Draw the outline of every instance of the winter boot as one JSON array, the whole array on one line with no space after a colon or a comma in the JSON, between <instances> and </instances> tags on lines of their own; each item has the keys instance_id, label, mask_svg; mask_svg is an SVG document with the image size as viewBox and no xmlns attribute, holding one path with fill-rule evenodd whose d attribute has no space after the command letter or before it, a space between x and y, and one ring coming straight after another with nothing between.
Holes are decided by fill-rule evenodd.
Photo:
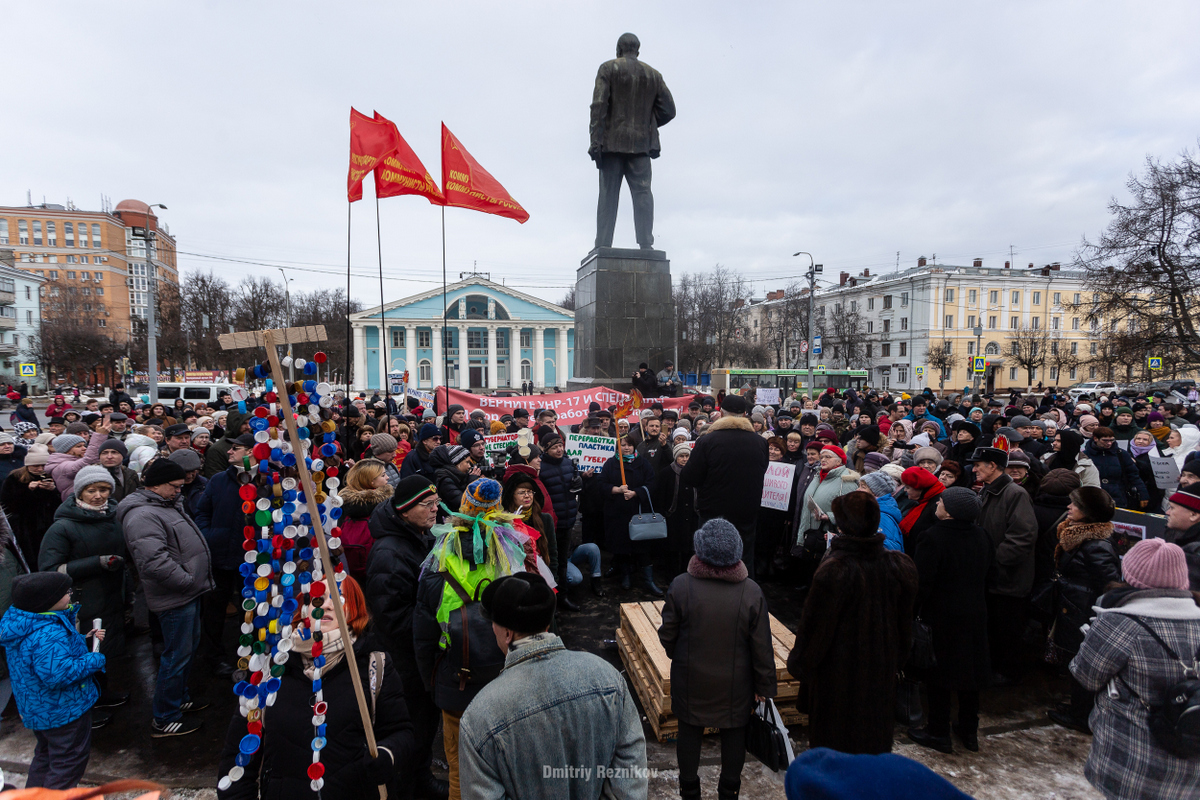
<instances>
[{"instance_id":1,"label":"winter boot","mask_svg":"<svg viewBox=\"0 0 1200 800\"><path fill-rule=\"evenodd\" d=\"M654 583L654 570L653 565L647 565L643 569L644 585L645 590L655 597L662 597L665 593Z\"/></svg>"},{"instance_id":2,"label":"winter boot","mask_svg":"<svg viewBox=\"0 0 1200 800\"><path fill-rule=\"evenodd\" d=\"M629 590L631 587L632 573L633 568L631 564L627 563L622 564L620 569L621 575L620 587L625 590Z\"/></svg>"},{"instance_id":3,"label":"winter boot","mask_svg":"<svg viewBox=\"0 0 1200 800\"><path fill-rule=\"evenodd\" d=\"M741 783L740 776L732 778L721 776L718 783L717 796L718 800L737 800L739 796Z\"/></svg>"},{"instance_id":4,"label":"winter boot","mask_svg":"<svg viewBox=\"0 0 1200 800\"><path fill-rule=\"evenodd\" d=\"M598 576L593 576L589 578L591 591L593 595L600 598L605 598L607 594L601 583L601 578Z\"/></svg>"},{"instance_id":5,"label":"winter boot","mask_svg":"<svg viewBox=\"0 0 1200 800\"><path fill-rule=\"evenodd\" d=\"M679 779L679 788L681 800L700 800L701 796L701 783L698 776L690 779L686 779L681 776Z\"/></svg>"}]
</instances>

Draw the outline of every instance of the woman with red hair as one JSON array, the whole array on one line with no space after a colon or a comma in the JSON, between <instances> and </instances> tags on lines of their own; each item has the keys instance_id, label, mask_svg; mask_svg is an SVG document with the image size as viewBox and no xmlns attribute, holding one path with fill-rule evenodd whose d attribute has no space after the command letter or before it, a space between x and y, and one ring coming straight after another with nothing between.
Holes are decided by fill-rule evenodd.
<instances>
[{"instance_id":1,"label":"woman with red hair","mask_svg":"<svg viewBox=\"0 0 1200 800\"><path fill-rule=\"evenodd\" d=\"M907 555L914 556L918 543L920 534L937 523L936 510L936 498L947 488L933 473L922 467L909 467L901 474L901 481L907 491L907 500L901 507L902 517L900 526L904 541L904 550Z\"/></svg>"},{"instance_id":2,"label":"woman with red hair","mask_svg":"<svg viewBox=\"0 0 1200 800\"><path fill-rule=\"evenodd\" d=\"M292 619L292 624L281 631L289 636L290 646L278 648L287 657L273 706L255 709L261 712L261 742L238 780L217 791L219 800L263 800L322 797L326 800L354 800L378 795L378 785L387 784L389 797L400 795L399 775L415 749L413 731L404 698L403 684L393 664L371 639L369 611L359 583L347 575L341 583L342 605L351 639L348 644L341 637L332 603L330 582L323 580L311 587L312 610L321 612L308 638L301 636L299 609ZM345 654L347 644L353 647L362 686L372 713L378 756L371 758ZM219 764L218 776L227 777L239 752L239 743L247 734L247 719L234 713ZM324 785L318 794L312 789L307 771L313 763L314 740L322 738L321 752ZM320 679L321 698L320 709L313 707L314 681ZM322 734L318 734L314 714L320 714ZM319 641L321 648L315 657L312 650Z\"/></svg>"}]
</instances>

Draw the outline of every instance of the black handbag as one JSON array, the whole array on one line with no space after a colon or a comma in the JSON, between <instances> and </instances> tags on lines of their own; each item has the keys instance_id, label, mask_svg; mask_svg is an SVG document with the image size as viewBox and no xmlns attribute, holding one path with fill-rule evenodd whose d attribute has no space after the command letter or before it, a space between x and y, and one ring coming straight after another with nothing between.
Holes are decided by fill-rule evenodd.
<instances>
[{"instance_id":1,"label":"black handbag","mask_svg":"<svg viewBox=\"0 0 1200 800\"><path fill-rule=\"evenodd\" d=\"M920 727L924 721L924 712L921 704L920 691L920 684L916 681L907 679L901 674L897 674L895 717L897 723L911 727Z\"/></svg>"},{"instance_id":2,"label":"black handbag","mask_svg":"<svg viewBox=\"0 0 1200 800\"><path fill-rule=\"evenodd\" d=\"M936 666L937 660L933 645L932 631L929 625L918 617L914 621L912 628L913 643L907 665L919 670L929 670Z\"/></svg>"},{"instance_id":3,"label":"black handbag","mask_svg":"<svg viewBox=\"0 0 1200 800\"><path fill-rule=\"evenodd\" d=\"M784 727L772 700L768 698L762 703L758 703L745 728L746 749L768 768L776 772L788 768L792 756L791 745Z\"/></svg>"}]
</instances>

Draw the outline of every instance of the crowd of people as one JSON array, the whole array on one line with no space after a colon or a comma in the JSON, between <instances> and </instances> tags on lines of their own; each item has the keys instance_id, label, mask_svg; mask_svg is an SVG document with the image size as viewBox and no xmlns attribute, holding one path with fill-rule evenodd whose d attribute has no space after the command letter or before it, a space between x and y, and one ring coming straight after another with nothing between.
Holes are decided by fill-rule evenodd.
<instances>
[{"instance_id":1,"label":"crowd of people","mask_svg":"<svg viewBox=\"0 0 1200 800\"><path fill-rule=\"evenodd\" d=\"M699 745L705 728L719 728L722 754L717 797L737 798L753 709L778 691L765 583L777 583L800 622L787 670L800 681L810 747L854 755L889 754L902 705L912 742L946 753L980 749L979 716L988 689L1022 683L1038 665L1062 681L1063 703L1047 711L1052 722L1095 737L1084 774L1108 797L1177 797L1200 791L1200 762L1161 742L1149 722L1200 642L1200 451L1200 410L1155 396L1075 403L1055 391L1009 398L834 392L761 406L753 391L693 397L679 412L653 400L629 417L594 403L578 426L562 426L553 409L519 409L494 419L462 407L424 408L414 399L339 396L310 427L333 435L342 514L333 556L346 571L340 589L349 642L333 620L333 584L313 583L319 637L294 639L278 666L275 704L254 711L262 747L240 751L248 720L235 713L219 765L221 798L364 797L386 784L394 797L584 796L644 797L646 749L640 714L624 676L604 659L566 647L558 623L591 596L664 600L659 637L670 658L681 797L700 798ZM245 682L256 601L244 586L246 529L257 508L243 490L265 478L249 467L257 441L248 420L262 398L171 404L137 402L120 387L77 408L59 394L40 417L24 398L0 438L0 625L0 706L10 698L38 742L28 786L71 787L86 768L91 738L130 697L120 690L129 638L150 635L158 661L149 735L160 739L193 733L208 699L188 692L195 666L239 686ZM565 454L568 432L613 437L616 453L597 471L582 469ZM1113 519L1130 511L1165 515L1166 536L1136 542L1115 532ZM794 466L786 510L761 506L764 477L772 461ZM376 753L370 753L345 654L350 651L368 698ZM645 373L663 395L675 392L678 373ZM661 514L664 530L646 537L632 521ZM306 769L327 742L321 789ZM518 443L493 451L485 436L521 432ZM440 742L449 780L435 778L434 756ZM1176 465L1177 481L1164 478L1163 458ZM603 774L566 769L606 764Z\"/></svg>"}]
</instances>

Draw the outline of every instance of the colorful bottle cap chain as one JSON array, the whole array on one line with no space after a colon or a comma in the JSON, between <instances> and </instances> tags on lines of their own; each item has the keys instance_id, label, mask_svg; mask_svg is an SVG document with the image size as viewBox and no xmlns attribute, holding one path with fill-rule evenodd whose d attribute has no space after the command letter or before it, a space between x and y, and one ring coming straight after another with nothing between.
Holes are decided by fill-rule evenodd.
<instances>
[{"instance_id":1,"label":"colorful bottle cap chain","mask_svg":"<svg viewBox=\"0 0 1200 800\"><path fill-rule=\"evenodd\" d=\"M264 406L255 408L249 422L256 443L239 476L239 495L245 515L242 608L244 614L237 651L238 670L233 691L238 696L239 712L247 721L247 733L240 741L235 764L217 785L223 792L240 779L261 745L266 709L275 703L284 671L294 646L293 635L312 644L313 669L312 761L306 772L315 793L324 786L321 752L326 746L326 703L323 699L321 675L325 662L321 622L324 617L325 573L304 489L299 479L298 459L309 469L322 530L328 531L327 545L331 551L341 546L337 521L341 515L335 432L329 408L332 403L331 385L310 379L284 387L297 422L297 442L290 441L268 361L244 372L265 380ZM316 353L311 361L296 358L292 365L308 375L317 375L317 365L327 361L324 353ZM340 595L344 573L340 563L334 566L334 579ZM239 409L245 412L246 400L239 400Z\"/></svg>"}]
</instances>

